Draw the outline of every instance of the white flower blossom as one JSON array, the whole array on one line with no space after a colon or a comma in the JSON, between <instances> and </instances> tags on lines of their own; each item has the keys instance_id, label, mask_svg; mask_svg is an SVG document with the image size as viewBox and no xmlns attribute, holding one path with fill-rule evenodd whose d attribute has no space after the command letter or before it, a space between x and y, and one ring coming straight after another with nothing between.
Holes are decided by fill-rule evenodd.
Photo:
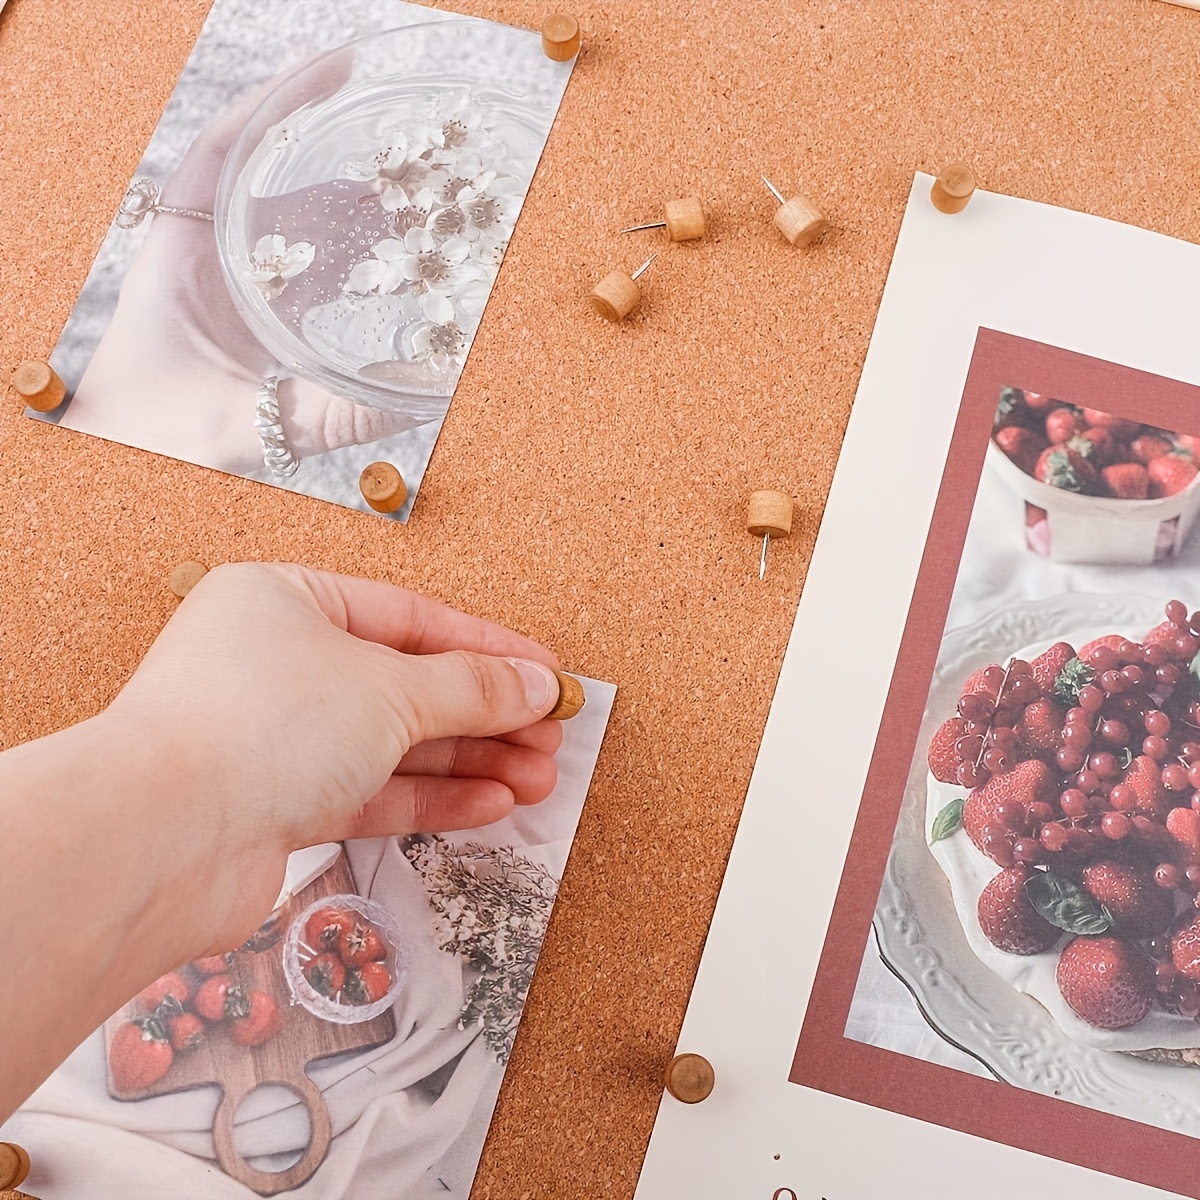
<instances>
[{"instance_id":1,"label":"white flower blossom","mask_svg":"<svg viewBox=\"0 0 1200 1200\"><path fill-rule=\"evenodd\" d=\"M420 305L424 321L417 326L413 333L413 348L418 361L427 362L439 375L462 367L468 346L468 337L457 321L454 307L444 295L431 291L421 297Z\"/></svg>"},{"instance_id":2,"label":"white flower blossom","mask_svg":"<svg viewBox=\"0 0 1200 1200\"><path fill-rule=\"evenodd\" d=\"M431 232L424 228L412 228L404 235L404 245L408 253L401 263L404 278L429 290L451 292L458 284L467 282L474 278L474 269L466 265L470 252L470 244L463 238L449 238L439 244Z\"/></svg>"},{"instance_id":3,"label":"white flower blossom","mask_svg":"<svg viewBox=\"0 0 1200 1200\"><path fill-rule=\"evenodd\" d=\"M403 266L408 253L405 243L398 239L384 239L373 246L371 250L372 257L356 264L351 270L343 286L344 291L359 294L379 293L384 294L393 292L407 280Z\"/></svg>"},{"instance_id":4,"label":"white flower blossom","mask_svg":"<svg viewBox=\"0 0 1200 1200\"><path fill-rule=\"evenodd\" d=\"M250 279L267 299L273 299L281 294L286 287L288 281L308 269L315 257L316 248L312 243L301 241L289 245L281 234L267 234L258 240L250 256Z\"/></svg>"}]
</instances>

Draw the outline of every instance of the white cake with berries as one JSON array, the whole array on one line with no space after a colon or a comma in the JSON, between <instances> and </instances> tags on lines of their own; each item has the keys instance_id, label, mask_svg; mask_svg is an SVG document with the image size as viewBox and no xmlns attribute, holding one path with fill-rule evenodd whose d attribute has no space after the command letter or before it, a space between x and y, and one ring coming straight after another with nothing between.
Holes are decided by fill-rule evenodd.
<instances>
[{"instance_id":1,"label":"white cake with berries","mask_svg":"<svg viewBox=\"0 0 1200 1200\"><path fill-rule=\"evenodd\" d=\"M1200 644L1174 601L1169 616L1138 644L1099 629L1016 650L1011 661L979 669L963 682L959 713L932 713L943 720L929 746L926 830L932 851L949 882L955 908L973 954L1016 989L1039 1001L1069 1038L1093 1048L1200 1067L1200 748L1200 679L1189 670Z\"/></svg>"}]
</instances>

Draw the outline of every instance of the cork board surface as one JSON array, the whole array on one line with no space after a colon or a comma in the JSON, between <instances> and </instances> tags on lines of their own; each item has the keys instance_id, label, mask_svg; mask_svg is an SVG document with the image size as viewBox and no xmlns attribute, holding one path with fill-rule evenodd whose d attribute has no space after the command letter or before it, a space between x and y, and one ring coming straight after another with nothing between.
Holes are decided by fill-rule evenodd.
<instances>
[{"instance_id":1,"label":"cork board surface","mask_svg":"<svg viewBox=\"0 0 1200 1200\"><path fill-rule=\"evenodd\" d=\"M413 586L550 643L570 668L619 683L618 701L473 1193L476 1200L631 1195L761 735L913 172L965 157L986 187L1200 241L1200 113L1190 93L1200 42L1198 14L1153 0L943 2L607 0L576 9L586 42L408 527L25 420L11 390L0 409L0 745L8 746L92 714L111 698L173 608L165 575L180 560L291 559ZM204 0L113 0L66 9L54 0L9 0L0 19L0 237L4 302L0 309L0 367L48 353L208 9ZM773 546L766 582L756 580L757 547L744 529L745 496L756 487L789 489L800 505L793 538ZM819 246L797 252L779 238L759 173L823 206L835 227ZM630 269L657 248L642 307L619 328L598 320L582 296L613 265ZM664 200L693 193L705 198L712 230L706 242L670 245L650 234L620 236L621 226L657 217ZM548 8L529 0L454 0L457 11L537 28ZM870 566L844 546L845 564L871 586ZM848 708L834 680L812 681ZM805 792L797 763L797 803L820 803Z\"/></svg>"}]
</instances>

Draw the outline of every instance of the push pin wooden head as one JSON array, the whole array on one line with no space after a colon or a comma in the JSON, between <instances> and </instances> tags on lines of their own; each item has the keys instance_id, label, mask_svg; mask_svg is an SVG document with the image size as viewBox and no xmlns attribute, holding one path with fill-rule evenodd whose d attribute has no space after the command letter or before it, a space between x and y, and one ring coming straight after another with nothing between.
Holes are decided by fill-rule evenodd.
<instances>
[{"instance_id":1,"label":"push pin wooden head","mask_svg":"<svg viewBox=\"0 0 1200 1200\"><path fill-rule=\"evenodd\" d=\"M715 1083L715 1075L711 1064L702 1056L692 1053L676 1055L667 1067L664 1082L667 1091L676 1099L684 1103L693 1104L705 1100L711 1093Z\"/></svg>"},{"instance_id":2,"label":"push pin wooden head","mask_svg":"<svg viewBox=\"0 0 1200 1200\"><path fill-rule=\"evenodd\" d=\"M50 412L59 407L65 398L66 388L62 380L45 361L31 360L20 364L13 373L12 384L28 407L43 413Z\"/></svg>"},{"instance_id":3,"label":"push pin wooden head","mask_svg":"<svg viewBox=\"0 0 1200 1200\"><path fill-rule=\"evenodd\" d=\"M554 61L565 62L575 57L579 50L581 41L580 27L577 20L569 14L559 12L550 15L544 22L541 32L543 52Z\"/></svg>"},{"instance_id":4,"label":"push pin wooden head","mask_svg":"<svg viewBox=\"0 0 1200 1200\"><path fill-rule=\"evenodd\" d=\"M573 676L562 672L555 672L560 690L558 701L547 715L547 719L564 720L571 718L581 710L586 702L586 695L580 681Z\"/></svg>"},{"instance_id":5,"label":"push pin wooden head","mask_svg":"<svg viewBox=\"0 0 1200 1200\"><path fill-rule=\"evenodd\" d=\"M0 1142L0 1189L15 1189L24 1181L30 1169L30 1159L24 1148L14 1143Z\"/></svg>"},{"instance_id":6,"label":"push pin wooden head","mask_svg":"<svg viewBox=\"0 0 1200 1200\"><path fill-rule=\"evenodd\" d=\"M949 166L939 173L931 189L931 202L941 212L948 214L955 214L962 211L970 200L976 186L975 178L969 167L964 164L958 163Z\"/></svg>"},{"instance_id":7,"label":"push pin wooden head","mask_svg":"<svg viewBox=\"0 0 1200 1200\"><path fill-rule=\"evenodd\" d=\"M385 462L375 462L365 468L360 477L360 490L368 505L374 510L381 513L392 513L402 507L407 498L407 490L400 473L392 464Z\"/></svg>"},{"instance_id":8,"label":"push pin wooden head","mask_svg":"<svg viewBox=\"0 0 1200 1200\"><path fill-rule=\"evenodd\" d=\"M628 315L639 302L641 294L636 281L652 263L656 255L652 255L630 275L618 270L612 271L597 283L590 293L590 300L594 309L607 320L618 321Z\"/></svg>"},{"instance_id":9,"label":"push pin wooden head","mask_svg":"<svg viewBox=\"0 0 1200 1200\"><path fill-rule=\"evenodd\" d=\"M763 181L781 206L774 216L775 225L793 246L806 246L816 240L827 230L829 223L822 213L802 195L787 200L766 177L762 176Z\"/></svg>"},{"instance_id":10,"label":"push pin wooden head","mask_svg":"<svg viewBox=\"0 0 1200 1200\"><path fill-rule=\"evenodd\" d=\"M667 201L664 207L664 220L642 224L624 229L622 233L664 228L670 241L676 242L701 238L706 235L706 219L701 201L696 196Z\"/></svg>"},{"instance_id":11,"label":"push pin wooden head","mask_svg":"<svg viewBox=\"0 0 1200 1200\"><path fill-rule=\"evenodd\" d=\"M189 561L177 565L171 572L168 579L169 590L180 599L185 598L209 569L203 564L195 561Z\"/></svg>"},{"instance_id":12,"label":"push pin wooden head","mask_svg":"<svg viewBox=\"0 0 1200 1200\"><path fill-rule=\"evenodd\" d=\"M759 579L764 578L770 539L775 538L787 538L791 531L793 504L791 495L775 490L759 490L751 493L748 507L747 528L752 535L763 538L760 562Z\"/></svg>"}]
</instances>

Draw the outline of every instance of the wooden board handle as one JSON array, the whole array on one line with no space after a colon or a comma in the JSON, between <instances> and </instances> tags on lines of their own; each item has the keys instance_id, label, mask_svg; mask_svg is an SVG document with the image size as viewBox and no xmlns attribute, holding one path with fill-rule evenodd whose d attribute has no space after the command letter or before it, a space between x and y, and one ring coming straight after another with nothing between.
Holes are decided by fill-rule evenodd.
<instances>
[{"instance_id":1,"label":"wooden board handle","mask_svg":"<svg viewBox=\"0 0 1200 1200\"><path fill-rule=\"evenodd\" d=\"M284 1079L241 1080L226 1087L214 1120L213 1135L218 1163L226 1174L266 1197L299 1187L313 1175L325 1157L331 1140L331 1122L323 1095L307 1075L302 1072L298 1076ZM303 1103L310 1121L310 1141L304 1156L290 1167L278 1172L262 1171L250 1165L236 1149L233 1127L235 1115L243 1100L258 1087L265 1084L278 1084L296 1093Z\"/></svg>"}]
</instances>

